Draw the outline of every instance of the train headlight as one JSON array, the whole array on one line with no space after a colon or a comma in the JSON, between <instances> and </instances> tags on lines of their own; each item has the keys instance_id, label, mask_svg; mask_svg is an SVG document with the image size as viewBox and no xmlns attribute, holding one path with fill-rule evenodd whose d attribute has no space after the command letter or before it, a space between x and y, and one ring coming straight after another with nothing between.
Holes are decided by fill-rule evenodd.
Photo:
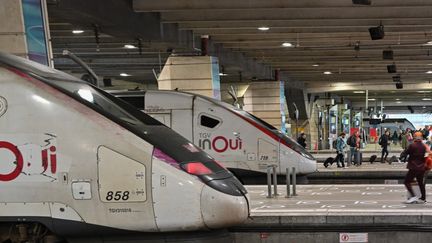
<instances>
[{"instance_id":1,"label":"train headlight","mask_svg":"<svg viewBox=\"0 0 432 243\"><path fill-rule=\"evenodd\" d=\"M213 173L211 170L202 163L200 162L190 162L186 163L181 165L181 166L187 173L195 175L208 175Z\"/></svg>"}]
</instances>

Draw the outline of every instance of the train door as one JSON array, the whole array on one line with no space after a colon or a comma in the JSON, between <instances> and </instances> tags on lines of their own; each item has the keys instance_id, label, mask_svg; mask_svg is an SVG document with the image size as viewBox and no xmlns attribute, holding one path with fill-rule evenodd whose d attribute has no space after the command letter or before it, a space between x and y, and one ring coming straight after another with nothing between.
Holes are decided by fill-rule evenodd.
<instances>
[{"instance_id":1,"label":"train door","mask_svg":"<svg viewBox=\"0 0 432 243\"><path fill-rule=\"evenodd\" d=\"M258 166L260 170L264 171L266 170L268 166L272 166L272 165L280 167L279 166L279 144L276 144L272 141L262 138L258 138Z\"/></svg>"}]
</instances>

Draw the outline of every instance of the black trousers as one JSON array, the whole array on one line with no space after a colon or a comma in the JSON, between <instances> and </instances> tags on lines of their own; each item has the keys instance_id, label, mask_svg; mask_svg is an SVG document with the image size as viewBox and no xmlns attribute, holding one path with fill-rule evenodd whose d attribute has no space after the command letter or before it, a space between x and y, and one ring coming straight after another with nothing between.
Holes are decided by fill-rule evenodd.
<instances>
[{"instance_id":1,"label":"black trousers","mask_svg":"<svg viewBox=\"0 0 432 243\"><path fill-rule=\"evenodd\" d=\"M342 153L338 153L334 161L336 161L338 167L345 167L344 158L344 154ZM341 166L340 164L341 162Z\"/></svg>"},{"instance_id":2,"label":"black trousers","mask_svg":"<svg viewBox=\"0 0 432 243\"><path fill-rule=\"evenodd\" d=\"M426 193L424 179L425 171L423 170L409 170L406 175L404 183L407 189L411 196L415 196L411 184L413 181L415 177L416 179L418 184L421 192L421 198L419 199L426 200Z\"/></svg>"},{"instance_id":3,"label":"black trousers","mask_svg":"<svg viewBox=\"0 0 432 243\"><path fill-rule=\"evenodd\" d=\"M388 148L389 147L385 146L383 148L382 146L381 161L382 162L387 159L388 153L389 155Z\"/></svg>"}]
</instances>

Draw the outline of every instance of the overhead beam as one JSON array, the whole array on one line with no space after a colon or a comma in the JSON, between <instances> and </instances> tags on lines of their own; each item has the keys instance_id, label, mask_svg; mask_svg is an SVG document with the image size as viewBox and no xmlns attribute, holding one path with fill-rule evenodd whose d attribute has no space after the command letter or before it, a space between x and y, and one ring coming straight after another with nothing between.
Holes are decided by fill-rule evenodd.
<instances>
[{"instance_id":1,"label":"overhead beam","mask_svg":"<svg viewBox=\"0 0 432 243\"><path fill-rule=\"evenodd\" d=\"M162 14L162 21L169 23L178 23L182 21L227 21L258 20L262 19L269 20L278 20L301 19L307 20L330 19L348 19L376 19L378 26L380 20L403 18L409 18L413 19L420 18L430 18L431 8L422 6L408 7L393 6L366 8L356 8L351 6L340 8L329 7L321 8L286 8L260 9L259 11L247 9L235 10L231 9L217 10L219 9L205 10L185 10L173 12L167 12Z\"/></svg>"},{"instance_id":2,"label":"overhead beam","mask_svg":"<svg viewBox=\"0 0 432 243\"><path fill-rule=\"evenodd\" d=\"M397 90L394 83L382 84L376 84L372 85L367 83L344 83L332 82L334 83L320 84L320 86L312 87L308 84L306 88L307 93L318 93L331 92L344 91L365 90L389 90L387 91L393 90ZM413 83L409 84L405 83L404 84L403 90L410 90L414 91L421 90L431 90L431 82L425 82L423 83L417 83L413 84Z\"/></svg>"},{"instance_id":3,"label":"overhead beam","mask_svg":"<svg viewBox=\"0 0 432 243\"><path fill-rule=\"evenodd\" d=\"M50 18L63 20L70 23L74 26L92 27L92 24L99 26L101 32L114 36L132 39L141 38L145 40L160 41L164 40L171 41L176 41L178 37L177 30L171 30L168 25L165 26L161 25L159 15L155 13L138 13L134 12L130 5L130 2L126 0L61 0L52 5L48 5L48 9L50 13Z\"/></svg>"},{"instance_id":4,"label":"overhead beam","mask_svg":"<svg viewBox=\"0 0 432 243\"><path fill-rule=\"evenodd\" d=\"M277 8L302 8L306 7L311 8L336 7L342 8L343 7L352 7L354 6L358 9L370 7L389 7L397 5L398 6L432 6L432 3L421 0L412 0L408 1L404 0L387 0L373 1L373 6L365 6L353 5L351 1L343 0L334 0L330 1L314 0L303 1L293 0L286 0L282 1L278 0L253 0L243 1L221 0L216 1L212 0L201 0L197 1L185 0L169 0L159 1L137 0L133 0L133 6L136 11L149 12L153 11L162 12L170 12L188 9L198 10L209 9L219 9L223 10L230 9L254 9Z\"/></svg>"},{"instance_id":5,"label":"overhead beam","mask_svg":"<svg viewBox=\"0 0 432 243\"><path fill-rule=\"evenodd\" d=\"M290 26L293 27L325 27L329 26L348 27L358 26L368 27L376 25L378 20L374 19L332 19L309 20L299 19L277 20L261 19L263 20L247 21L231 21L228 26L225 21L199 21L183 22L179 25L180 29L222 28L257 28L257 23L264 26L271 26L271 29ZM410 18L397 18L393 19L380 20L385 27L421 26L430 26L432 23L432 18L418 18L414 19ZM270 31L265 33L272 33Z\"/></svg>"},{"instance_id":6,"label":"overhead beam","mask_svg":"<svg viewBox=\"0 0 432 243\"><path fill-rule=\"evenodd\" d=\"M272 69L270 66L260 63L259 63L251 58L248 58L245 54L237 52L228 51L220 44L215 43L209 39L209 55L216 56L219 58L219 61L222 65L238 67L241 71L244 78L250 77L254 77L260 79L271 79L272 75ZM241 80L238 81L241 82Z\"/></svg>"}]
</instances>

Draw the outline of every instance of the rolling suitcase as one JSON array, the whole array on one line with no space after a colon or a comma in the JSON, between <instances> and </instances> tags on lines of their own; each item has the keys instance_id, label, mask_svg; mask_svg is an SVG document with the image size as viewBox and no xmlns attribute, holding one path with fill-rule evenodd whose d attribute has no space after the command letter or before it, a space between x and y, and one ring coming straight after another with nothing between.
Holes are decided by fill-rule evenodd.
<instances>
[{"instance_id":1,"label":"rolling suitcase","mask_svg":"<svg viewBox=\"0 0 432 243\"><path fill-rule=\"evenodd\" d=\"M326 168L330 165L328 164L332 165L334 161L334 158L333 157L328 157L324 162L325 169Z\"/></svg>"},{"instance_id":2,"label":"rolling suitcase","mask_svg":"<svg viewBox=\"0 0 432 243\"><path fill-rule=\"evenodd\" d=\"M374 163L377 158L377 156L376 155L372 155L369 160L369 161L372 165L373 161Z\"/></svg>"},{"instance_id":3,"label":"rolling suitcase","mask_svg":"<svg viewBox=\"0 0 432 243\"><path fill-rule=\"evenodd\" d=\"M393 156L389 159L388 163L391 164L394 162L397 162L398 160L397 156Z\"/></svg>"}]
</instances>

